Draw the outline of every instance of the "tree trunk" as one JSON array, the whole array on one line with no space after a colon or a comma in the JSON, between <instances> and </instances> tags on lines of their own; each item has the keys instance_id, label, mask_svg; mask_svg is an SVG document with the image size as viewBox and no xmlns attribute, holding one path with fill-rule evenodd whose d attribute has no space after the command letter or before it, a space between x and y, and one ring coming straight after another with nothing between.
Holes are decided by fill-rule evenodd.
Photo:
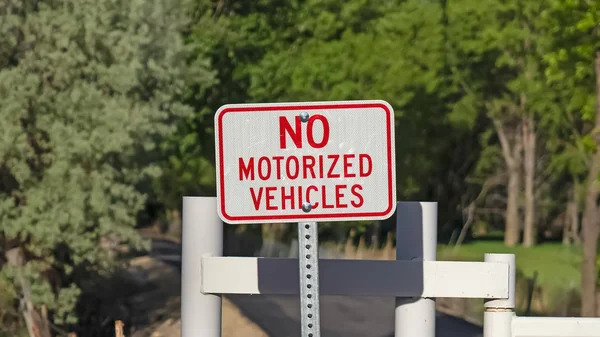
<instances>
[{"instance_id":1,"label":"tree trunk","mask_svg":"<svg viewBox=\"0 0 600 337\"><path fill-rule=\"evenodd\" d=\"M579 206L579 201L577 195L575 183L572 190L572 201L573 207L572 205L571 213L569 214L571 221L570 235L573 242L578 245L581 243L580 233Z\"/></svg>"},{"instance_id":2,"label":"tree trunk","mask_svg":"<svg viewBox=\"0 0 600 337\"><path fill-rule=\"evenodd\" d=\"M170 212L171 217L168 230L169 235L179 238L181 237L182 233L182 221L180 211L177 209L171 209Z\"/></svg>"},{"instance_id":3,"label":"tree trunk","mask_svg":"<svg viewBox=\"0 0 600 337\"><path fill-rule=\"evenodd\" d=\"M520 170L516 167L509 167L509 178L507 190L508 198L507 197L506 218L506 224L504 242L506 246L510 247L519 243L520 239L519 212L519 207L518 198L520 190Z\"/></svg>"},{"instance_id":4,"label":"tree trunk","mask_svg":"<svg viewBox=\"0 0 600 337\"><path fill-rule=\"evenodd\" d=\"M582 302L581 313L582 317L596 317L596 307L595 300L597 272L596 261L598 233L597 218L598 214L597 203L598 189L595 183L600 166L600 152L596 152L593 157L588 178L588 189L585 204L582 227L583 249L582 276Z\"/></svg>"},{"instance_id":5,"label":"tree trunk","mask_svg":"<svg viewBox=\"0 0 600 337\"><path fill-rule=\"evenodd\" d=\"M506 222L504 242L506 246L513 246L520 242L519 209L520 177L522 143L522 134L519 127L514 134L514 140L512 146L509 141L505 130L502 121L495 120L494 123L501 145L504 158L507 165L508 175L507 197L506 216Z\"/></svg>"},{"instance_id":6,"label":"tree trunk","mask_svg":"<svg viewBox=\"0 0 600 337\"><path fill-rule=\"evenodd\" d=\"M569 199L566 212L563 223L563 245L580 244L579 229L579 211L578 202L575 190L575 181L569 190Z\"/></svg>"},{"instance_id":7,"label":"tree trunk","mask_svg":"<svg viewBox=\"0 0 600 337\"><path fill-rule=\"evenodd\" d=\"M533 118L529 117L525 119L523 126L524 159L525 183L525 210L524 233L523 243L525 247L531 247L535 245L537 240L537 230L535 222L535 206L534 191L535 169L535 164L536 142L534 124Z\"/></svg>"},{"instance_id":8,"label":"tree trunk","mask_svg":"<svg viewBox=\"0 0 600 337\"><path fill-rule=\"evenodd\" d=\"M380 221L376 221L374 225L373 233L371 237L371 246L372 250L379 250L380 248L380 237L381 223Z\"/></svg>"},{"instance_id":9,"label":"tree trunk","mask_svg":"<svg viewBox=\"0 0 600 337\"><path fill-rule=\"evenodd\" d=\"M570 231L572 227L571 223L572 203L570 200L567 205L567 208L566 213L563 217L562 214L560 217L562 220L563 231L562 236L562 244L566 246L568 246L571 244L571 240Z\"/></svg>"},{"instance_id":10,"label":"tree trunk","mask_svg":"<svg viewBox=\"0 0 600 337\"><path fill-rule=\"evenodd\" d=\"M33 303L31 286L27 280L22 274L22 270L25 265L25 260L23 250L19 247L6 251L5 255L9 265L17 269L16 279L19 283L21 292L23 296L20 304L23 316L27 327L28 333L30 337L51 337L48 319L44 307L42 311L42 315L40 315L34 307Z\"/></svg>"},{"instance_id":11,"label":"tree trunk","mask_svg":"<svg viewBox=\"0 0 600 337\"><path fill-rule=\"evenodd\" d=\"M596 290L597 274L596 261L599 229L597 217L599 216L597 200L599 192L597 181L598 175L600 172L600 52L596 52L595 64L597 91L596 121L594 130L592 131L597 147L591 161L587 179L587 187L582 226L583 250L582 277L582 300L581 313L582 317L596 317Z\"/></svg>"},{"instance_id":12,"label":"tree trunk","mask_svg":"<svg viewBox=\"0 0 600 337\"><path fill-rule=\"evenodd\" d=\"M467 219L461 230L458 238L455 244L455 246L453 250L456 254L458 248L463 242L471 226L475 219L476 205L476 200L473 200L467 207L466 211Z\"/></svg>"}]
</instances>

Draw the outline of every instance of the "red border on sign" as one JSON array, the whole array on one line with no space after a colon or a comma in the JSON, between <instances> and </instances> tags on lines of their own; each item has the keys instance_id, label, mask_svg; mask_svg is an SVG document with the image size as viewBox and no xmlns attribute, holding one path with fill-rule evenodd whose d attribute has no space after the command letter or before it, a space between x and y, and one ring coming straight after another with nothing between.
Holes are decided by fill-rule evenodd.
<instances>
[{"instance_id":1,"label":"red border on sign","mask_svg":"<svg viewBox=\"0 0 600 337\"><path fill-rule=\"evenodd\" d=\"M393 193L392 179L394 167L392 167L392 139L391 141L392 129L391 112L385 104L381 103L362 103L356 104L346 103L344 104L302 105L275 105L243 107L231 107L223 109L218 116L218 123L219 135L218 139L219 151L219 184L221 213L225 219L232 221L282 220L299 219L304 219L308 220L317 218L324 219L330 219L354 217L374 217L383 216L390 212L394 206ZM388 206L385 211L379 212L362 212L350 213L308 214L270 215L250 216L231 216L226 213L225 206L225 194L223 170L223 134L222 121L225 114L231 112L263 112L289 110L346 109L348 108L380 108L384 110L386 114L387 158L388 178L388 196L389 194Z\"/></svg>"}]
</instances>

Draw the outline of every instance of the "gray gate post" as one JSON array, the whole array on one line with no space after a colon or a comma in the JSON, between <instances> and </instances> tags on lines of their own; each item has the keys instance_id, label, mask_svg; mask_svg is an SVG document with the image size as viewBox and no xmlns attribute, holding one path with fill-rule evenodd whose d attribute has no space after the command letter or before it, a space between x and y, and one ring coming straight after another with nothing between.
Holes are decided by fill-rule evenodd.
<instances>
[{"instance_id":1,"label":"gray gate post","mask_svg":"<svg viewBox=\"0 0 600 337\"><path fill-rule=\"evenodd\" d=\"M221 337L221 295L203 294L201 288L202 256L223 256L223 223L217 213L216 197L184 197L182 212L182 268L181 303L182 337Z\"/></svg>"},{"instance_id":2,"label":"gray gate post","mask_svg":"<svg viewBox=\"0 0 600 337\"><path fill-rule=\"evenodd\" d=\"M398 202L396 212L396 260L436 261L437 232L437 202ZM395 311L395 337L435 337L435 298L396 298ZM424 275L413 275L422 281ZM403 282L402 279L395 282Z\"/></svg>"}]
</instances>

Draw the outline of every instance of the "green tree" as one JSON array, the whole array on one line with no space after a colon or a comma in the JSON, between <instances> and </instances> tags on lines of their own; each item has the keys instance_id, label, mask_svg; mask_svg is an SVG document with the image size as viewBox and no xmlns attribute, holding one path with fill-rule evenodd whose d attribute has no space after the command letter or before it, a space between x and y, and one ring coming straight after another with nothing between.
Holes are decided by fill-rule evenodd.
<instances>
[{"instance_id":1,"label":"green tree","mask_svg":"<svg viewBox=\"0 0 600 337\"><path fill-rule=\"evenodd\" d=\"M214 113L220 106L230 103L242 103L250 100L247 92L249 87L248 68L262 58L267 49L278 42L283 30L282 26L291 24L286 21L287 15L292 15L296 2L284 2L275 0L249 1L225 1L197 0L190 6L193 24L183 34L186 47L189 51L187 62L189 72L195 76L188 76L185 92L179 98L194 109L194 113L178 122L179 132L171 136L161 144L162 148L168 159L163 165L165 174L154 182L157 196L168 208L174 221L179 217L181 195L215 195L216 191L215 181L214 126Z\"/></svg>"},{"instance_id":2,"label":"green tree","mask_svg":"<svg viewBox=\"0 0 600 337\"><path fill-rule=\"evenodd\" d=\"M587 177L585 181L585 198L582 223L583 255L582 272L582 301L581 314L585 317L593 317L597 315L596 303L597 271L596 263L600 227L598 221L600 210L597 200L600 195L598 184L600 169L600 113L600 3L593 1L554 0L546 14L552 20L553 52L546 54L548 81L562 91L565 104L565 114L573 116L572 121L581 121L585 123L581 129L581 137L577 132L573 132L570 146L566 149L580 149L584 158L590 152L587 162ZM577 173L578 166L574 166L573 173Z\"/></svg>"},{"instance_id":3,"label":"green tree","mask_svg":"<svg viewBox=\"0 0 600 337\"><path fill-rule=\"evenodd\" d=\"M552 94L545 86L544 68L540 61L548 45L547 33L544 25L545 21L539 17L548 2L490 1L484 4L470 1L447 1L447 10L449 19L451 66L454 80L462 97L455 104L450 118L473 125L482 113L488 121L495 137L488 133L485 139L489 148L481 159L480 168L486 167L494 170L491 174L498 174L497 166L488 164L495 162L498 155L503 159L507 178L505 244L511 246L520 242L520 221L521 195L524 183L525 200L524 207L524 246L530 246L536 243L536 187L537 161L541 149L536 146L537 140L544 132L540 129L548 115L556 114Z\"/></svg>"},{"instance_id":4,"label":"green tree","mask_svg":"<svg viewBox=\"0 0 600 337\"><path fill-rule=\"evenodd\" d=\"M178 122L178 132L170 136L160 146L167 160L162 163L164 174L154 182L156 197L166 207L170 222L170 230L172 234L179 234L181 217L180 212L182 195L215 195L216 191L215 149L214 136L214 114L219 107L225 104L247 102L249 82L246 69L262 57L268 44L259 41L270 34L276 35L281 32L273 21L280 23L286 22L282 16L271 16L277 11L283 11L294 3L271 0L255 1L225 1L199 0L193 2L190 8L192 25L182 33L188 53L187 61L189 73L194 75L187 78L185 90L179 99L191 107L195 112ZM241 230L261 230L255 226L242 226Z\"/></svg>"},{"instance_id":5,"label":"green tree","mask_svg":"<svg viewBox=\"0 0 600 337\"><path fill-rule=\"evenodd\" d=\"M227 103L380 98L390 101L397 113L397 156L398 196L403 199L440 200L440 215L452 228L465 185L464 177L478 158L479 143L472 138L480 130L456 129L453 122L447 118L447 105L453 98L447 88L449 81L444 47L443 12L438 2L406 1L357 0L343 2L328 0L283 1L264 0L255 2L233 1L215 3L203 1L198 2L202 14L189 38L194 44L215 46L208 53L216 72L217 84L203 92L192 90L190 94L198 93L191 102L199 112L193 119L194 136L184 143L193 144L198 153L214 164L212 125L208 125L218 107ZM205 180L199 169L184 168L195 181L188 186L197 186L201 179L209 186L203 187L203 193L214 193L208 165ZM207 147L197 138L202 137L212 145ZM177 160L183 161L183 155L177 155Z\"/></svg>"},{"instance_id":6,"label":"green tree","mask_svg":"<svg viewBox=\"0 0 600 337\"><path fill-rule=\"evenodd\" d=\"M30 336L36 328L46 337L49 332L43 308L49 309L49 317L59 324L76 322L72 310L79 293L79 282L90 273L107 271L113 265L115 244L126 243L138 245L142 243L133 229L137 213L144 204L145 194L139 190L161 172L154 163L157 157L157 142L175 131L174 120L187 115L190 110L173 99L181 95L186 78L184 49L180 33L187 21L179 1L54 0L50 1L5 1L0 4L0 185L0 250L4 257L0 258L1 276L15 298L21 298L21 308Z\"/></svg>"},{"instance_id":7,"label":"green tree","mask_svg":"<svg viewBox=\"0 0 600 337\"><path fill-rule=\"evenodd\" d=\"M396 113L396 167L398 198L403 199L438 200L447 193L446 182L453 177L447 174L465 163L456 163L450 153L455 152L462 134L453 132L446 118L443 98L445 81L443 76L444 62L441 7L436 3L417 1L382 2L378 1L352 1L346 2L309 1L299 9L294 27L301 27L302 31L295 35L300 37L290 42L270 48L261 61L250 68L251 85L249 92L253 101L288 101L384 99L392 105ZM443 206L449 210L441 212L444 218L456 216L456 205L444 202Z\"/></svg>"},{"instance_id":8,"label":"green tree","mask_svg":"<svg viewBox=\"0 0 600 337\"><path fill-rule=\"evenodd\" d=\"M270 49L259 63L251 68L251 82L250 93L254 101L266 101L341 100L375 98L387 100L394 107L396 114L398 196L402 198L425 196L428 189L422 185L429 182L431 172L437 168L435 155L441 152L442 143L434 141L447 126L444 113L443 103L438 97L442 92L443 79L439 76L444 66L442 48L441 9L438 4L419 1L393 2L365 1L352 1L343 3L323 1L309 1L300 11L295 27L303 27L303 37L283 46Z\"/></svg>"},{"instance_id":9,"label":"green tree","mask_svg":"<svg viewBox=\"0 0 600 337\"><path fill-rule=\"evenodd\" d=\"M180 101L193 109L193 113L177 121L177 132L170 135L160 144L161 153L166 158L161 163L163 174L153 181L153 197L166 209L170 234L177 236L181 234L181 216L180 212L182 196L189 195L215 195L215 187L216 175L214 157L213 115L219 104L227 103L227 91L219 91L224 85L223 73L228 71L232 67L227 65L227 53L223 50L233 33L229 30L228 19L218 14L220 4L201 1L190 5L191 13L190 24L182 33L186 51L187 74L184 85L185 89L178 97Z\"/></svg>"}]
</instances>

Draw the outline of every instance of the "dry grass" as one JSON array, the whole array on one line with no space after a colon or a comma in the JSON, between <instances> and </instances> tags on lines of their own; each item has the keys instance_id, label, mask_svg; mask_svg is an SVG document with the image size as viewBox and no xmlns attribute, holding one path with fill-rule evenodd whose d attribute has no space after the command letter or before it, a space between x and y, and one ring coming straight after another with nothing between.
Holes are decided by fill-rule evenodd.
<instances>
[{"instance_id":1,"label":"dry grass","mask_svg":"<svg viewBox=\"0 0 600 337\"><path fill-rule=\"evenodd\" d=\"M368 247L366 245L364 236L361 236L359 240L359 244L356 248L352 243L356 234L354 230L351 230L350 235L344 247L344 259L359 259L382 260L395 260L396 256L395 252L395 248L393 244L393 233L388 233L384 247L380 249Z\"/></svg>"},{"instance_id":2,"label":"dry grass","mask_svg":"<svg viewBox=\"0 0 600 337\"><path fill-rule=\"evenodd\" d=\"M269 337L262 329L243 315L237 307L227 299L223 297L222 304L222 337ZM181 320L171 318L162 322L153 328L152 331L146 331L144 335L152 337L175 337L181 335ZM122 337L124 336L117 335L117 337Z\"/></svg>"}]
</instances>

